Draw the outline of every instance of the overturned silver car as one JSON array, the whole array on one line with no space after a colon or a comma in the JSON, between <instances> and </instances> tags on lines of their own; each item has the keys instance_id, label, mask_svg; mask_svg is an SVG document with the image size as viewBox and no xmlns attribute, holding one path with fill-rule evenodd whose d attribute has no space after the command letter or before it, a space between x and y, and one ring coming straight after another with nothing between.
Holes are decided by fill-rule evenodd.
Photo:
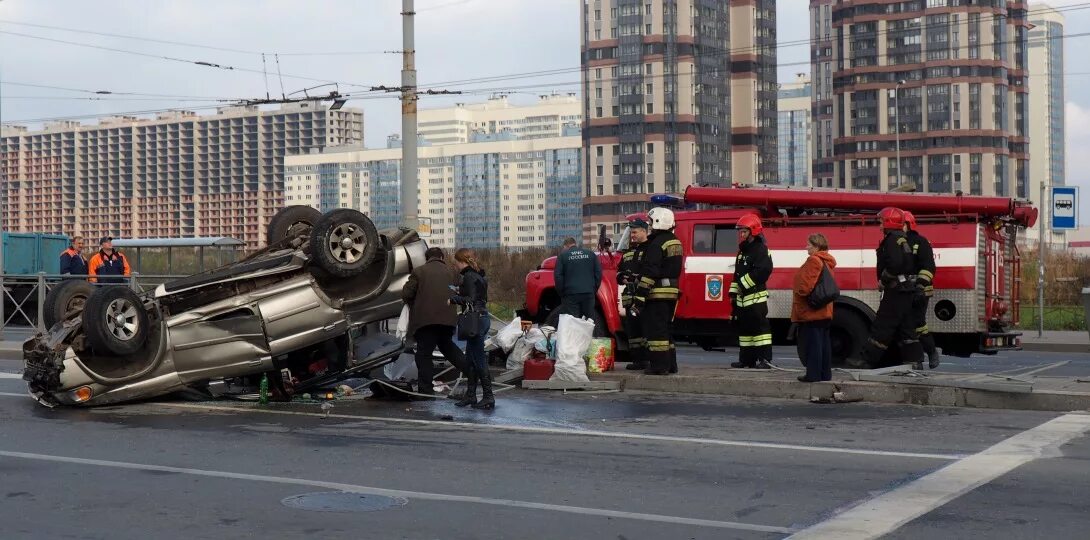
<instances>
[{"instance_id":1,"label":"overturned silver car","mask_svg":"<svg viewBox=\"0 0 1090 540\"><path fill-rule=\"evenodd\" d=\"M274 399L289 399L293 395L363 374L394 360L404 348L401 340L379 330L379 322L397 317L403 305L399 294L413 267L424 263L425 242L411 229L376 230L369 217L352 209L337 209L324 214L307 206L290 206L278 212L268 226L268 247L236 263L167 283L140 295L124 285L93 285L81 280L66 281L54 288L46 300L48 329L23 344L24 374L30 394L42 405L103 405L181 392L202 397L255 395L263 380Z\"/></svg>"}]
</instances>

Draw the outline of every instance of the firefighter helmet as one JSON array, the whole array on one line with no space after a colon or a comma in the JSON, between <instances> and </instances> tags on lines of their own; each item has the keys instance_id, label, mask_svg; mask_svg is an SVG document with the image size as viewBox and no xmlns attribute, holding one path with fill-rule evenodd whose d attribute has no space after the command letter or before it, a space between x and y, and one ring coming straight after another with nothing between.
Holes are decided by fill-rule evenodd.
<instances>
[{"instance_id":1,"label":"firefighter helmet","mask_svg":"<svg viewBox=\"0 0 1090 540\"><path fill-rule=\"evenodd\" d=\"M904 217L905 221L908 225L909 229L913 231L917 230L917 225L916 220L913 214L909 211L904 211Z\"/></svg>"},{"instance_id":2,"label":"firefighter helmet","mask_svg":"<svg viewBox=\"0 0 1090 540\"><path fill-rule=\"evenodd\" d=\"M887 207L878 212L878 216L881 221L881 225L883 229L892 230L903 230L905 222L905 212L899 208Z\"/></svg>"},{"instance_id":3,"label":"firefighter helmet","mask_svg":"<svg viewBox=\"0 0 1090 540\"><path fill-rule=\"evenodd\" d=\"M650 210L647 215L652 230L672 230L675 226L675 221L673 212L667 208L661 207L655 207Z\"/></svg>"},{"instance_id":4,"label":"firefighter helmet","mask_svg":"<svg viewBox=\"0 0 1090 540\"><path fill-rule=\"evenodd\" d=\"M737 227L749 229L751 234L754 236L760 235L763 230L763 226L759 216L752 214L747 214L738 219Z\"/></svg>"}]
</instances>

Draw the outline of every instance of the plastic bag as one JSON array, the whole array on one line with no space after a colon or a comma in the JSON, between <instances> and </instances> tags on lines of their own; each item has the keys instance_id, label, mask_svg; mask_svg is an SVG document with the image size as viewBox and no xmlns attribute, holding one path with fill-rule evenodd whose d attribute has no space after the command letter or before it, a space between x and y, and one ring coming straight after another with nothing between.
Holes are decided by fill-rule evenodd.
<instances>
[{"instance_id":1,"label":"plastic bag","mask_svg":"<svg viewBox=\"0 0 1090 540\"><path fill-rule=\"evenodd\" d=\"M511 322L501 329L492 339L495 344L505 352L510 352L518 338L523 335L522 325L520 317L515 317Z\"/></svg>"},{"instance_id":2,"label":"plastic bag","mask_svg":"<svg viewBox=\"0 0 1090 540\"><path fill-rule=\"evenodd\" d=\"M509 370L522 368L526 359L530 357L533 351L535 344L545 337L544 333L538 328L533 328L520 335L516 340L507 359L505 368Z\"/></svg>"},{"instance_id":3,"label":"plastic bag","mask_svg":"<svg viewBox=\"0 0 1090 540\"><path fill-rule=\"evenodd\" d=\"M415 362L415 355L408 353L402 353L396 360L388 364L383 367L383 373L388 380L403 380L407 381L416 380L417 376L417 370Z\"/></svg>"},{"instance_id":4,"label":"plastic bag","mask_svg":"<svg viewBox=\"0 0 1090 540\"><path fill-rule=\"evenodd\" d=\"M408 304L405 304L402 310L396 327L395 336L403 342L407 337L410 313L410 308Z\"/></svg>"},{"instance_id":5,"label":"plastic bag","mask_svg":"<svg viewBox=\"0 0 1090 540\"><path fill-rule=\"evenodd\" d=\"M594 328L593 321L586 319L579 319L567 314L561 314L556 335L556 363L554 372L550 380L557 381L588 382L586 364L583 357L591 342Z\"/></svg>"},{"instance_id":6,"label":"plastic bag","mask_svg":"<svg viewBox=\"0 0 1090 540\"><path fill-rule=\"evenodd\" d=\"M589 347L586 353L586 358L588 366L587 371L590 373L602 373L613 369L614 363L613 340L610 338L593 338Z\"/></svg>"}]
</instances>

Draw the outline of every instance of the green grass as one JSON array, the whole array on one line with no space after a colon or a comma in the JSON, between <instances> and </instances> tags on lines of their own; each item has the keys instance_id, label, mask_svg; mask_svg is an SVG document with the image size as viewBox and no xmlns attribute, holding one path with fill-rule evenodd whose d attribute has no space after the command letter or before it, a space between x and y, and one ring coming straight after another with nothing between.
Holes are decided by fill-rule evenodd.
<instances>
[{"instance_id":1,"label":"green grass","mask_svg":"<svg viewBox=\"0 0 1090 540\"><path fill-rule=\"evenodd\" d=\"M1084 307L1080 306L1046 306L1044 314L1044 330L1063 331L1078 331L1087 329ZM1020 329L1038 329L1039 312L1037 306L1021 306Z\"/></svg>"},{"instance_id":2,"label":"green grass","mask_svg":"<svg viewBox=\"0 0 1090 540\"><path fill-rule=\"evenodd\" d=\"M518 306L497 302L488 302L488 311L495 317L504 321L511 321L515 316L515 310L522 306Z\"/></svg>"}]
</instances>

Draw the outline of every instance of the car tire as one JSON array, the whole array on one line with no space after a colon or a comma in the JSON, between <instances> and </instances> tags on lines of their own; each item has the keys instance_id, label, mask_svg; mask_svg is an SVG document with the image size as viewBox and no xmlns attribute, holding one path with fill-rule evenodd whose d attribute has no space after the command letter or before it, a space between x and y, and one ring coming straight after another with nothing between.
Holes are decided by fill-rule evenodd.
<instances>
[{"instance_id":1,"label":"car tire","mask_svg":"<svg viewBox=\"0 0 1090 540\"><path fill-rule=\"evenodd\" d=\"M372 221L365 214L353 209L344 208L334 210L322 216L312 229L309 242L311 254L316 264L320 270L334 277L351 277L360 273L375 260L380 242L377 231Z\"/></svg>"},{"instance_id":2,"label":"car tire","mask_svg":"<svg viewBox=\"0 0 1090 540\"><path fill-rule=\"evenodd\" d=\"M87 300L94 290L94 285L82 279L73 279L60 282L47 292L44 303L43 320L47 329L66 319L66 315L73 312L78 312L84 308Z\"/></svg>"},{"instance_id":3,"label":"car tire","mask_svg":"<svg viewBox=\"0 0 1090 540\"><path fill-rule=\"evenodd\" d=\"M83 311L82 326L88 342L95 353L119 356L131 355L141 350L146 343L150 324L149 317L140 298L129 287L118 285L99 286L88 298Z\"/></svg>"},{"instance_id":4,"label":"car tire","mask_svg":"<svg viewBox=\"0 0 1090 540\"><path fill-rule=\"evenodd\" d=\"M870 369L873 368L862 361L862 353L869 331L870 325L868 321L854 309L836 304L830 328L830 336L832 343L832 365L840 367Z\"/></svg>"},{"instance_id":5,"label":"car tire","mask_svg":"<svg viewBox=\"0 0 1090 540\"><path fill-rule=\"evenodd\" d=\"M323 217L320 211L310 206L302 205L293 205L281 209L273 216L267 228L267 245L271 246L288 243L288 239L298 239L298 241L292 242L290 247L297 247L309 237L310 232L318 221Z\"/></svg>"}]
</instances>

